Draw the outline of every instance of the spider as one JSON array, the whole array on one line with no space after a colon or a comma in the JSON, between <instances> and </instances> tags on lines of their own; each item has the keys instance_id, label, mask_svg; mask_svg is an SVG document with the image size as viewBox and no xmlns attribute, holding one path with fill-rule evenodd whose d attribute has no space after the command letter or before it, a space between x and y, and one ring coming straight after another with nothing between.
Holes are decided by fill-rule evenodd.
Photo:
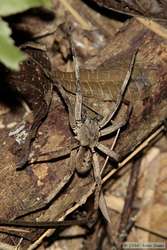
<instances>
[{"instance_id":1,"label":"spider","mask_svg":"<svg viewBox=\"0 0 167 250\"><path fill-rule=\"evenodd\" d=\"M76 154L75 159L76 169L79 174L85 174L93 165L93 171L96 185L95 194L95 201L94 206L96 210L99 207L103 215L109 223L110 221L107 208L103 194L101 186L102 186L101 177L100 166L97 154L97 150L99 150L112 159L117 162L119 161L119 157L117 153L110 149L99 141L101 137L112 134L122 127L126 124L129 118L131 111L131 105L129 105L127 114L127 118L117 123L112 121L113 117L119 109L121 105L127 86L131 76L136 55L136 53L134 53L131 60L129 68L127 72L124 80L119 94L115 103L114 110L100 120L91 117L87 115L83 112L83 99L81 89L80 87L79 70L77 63L75 64L76 88L75 105L72 104L66 92L61 83L55 79L56 83L55 84L66 104L69 112L69 122L75 136L75 137L79 144L79 148ZM111 121L113 125L108 125Z\"/></svg>"}]
</instances>

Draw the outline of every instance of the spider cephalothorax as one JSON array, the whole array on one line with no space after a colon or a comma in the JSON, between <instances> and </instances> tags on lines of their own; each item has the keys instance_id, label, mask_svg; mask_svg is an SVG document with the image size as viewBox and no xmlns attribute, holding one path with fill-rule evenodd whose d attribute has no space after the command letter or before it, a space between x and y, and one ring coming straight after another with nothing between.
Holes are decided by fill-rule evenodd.
<instances>
[{"instance_id":1,"label":"spider cephalothorax","mask_svg":"<svg viewBox=\"0 0 167 250\"><path fill-rule=\"evenodd\" d=\"M86 146L90 148L95 147L98 142L99 136L99 128L97 120L87 117L84 122L80 122L78 123L74 132L76 134L76 138L80 143L81 146Z\"/></svg>"}]
</instances>

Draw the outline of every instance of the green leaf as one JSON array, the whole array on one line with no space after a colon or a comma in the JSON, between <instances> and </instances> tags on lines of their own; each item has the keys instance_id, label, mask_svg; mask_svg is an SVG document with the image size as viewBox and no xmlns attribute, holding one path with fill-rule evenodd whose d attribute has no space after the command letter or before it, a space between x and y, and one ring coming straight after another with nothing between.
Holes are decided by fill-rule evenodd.
<instances>
[{"instance_id":1,"label":"green leaf","mask_svg":"<svg viewBox=\"0 0 167 250\"><path fill-rule=\"evenodd\" d=\"M6 16L18 13L19 12L21 12L33 7L37 7L43 5L49 7L51 3L50 0L0 0L0 16Z\"/></svg>"},{"instance_id":2,"label":"green leaf","mask_svg":"<svg viewBox=\"0 0 167 250\"><path fill-rule=\"evenodd\" d=\"M19 68L19 63L23 60L25 59L25 55L16 47L15 48L13 40L10 38L11 32L11 31L7 23L0 19L0 62L1 62L6 66L14 70L18 70Z\"/></svg>"}]
</instances>

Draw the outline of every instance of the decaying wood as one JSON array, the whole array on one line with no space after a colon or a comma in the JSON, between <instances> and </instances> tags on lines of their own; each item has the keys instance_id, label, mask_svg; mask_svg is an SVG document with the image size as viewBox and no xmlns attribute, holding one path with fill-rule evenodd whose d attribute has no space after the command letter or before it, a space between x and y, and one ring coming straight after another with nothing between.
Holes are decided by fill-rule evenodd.
<instances>
[{"instance_id":1,"label":"decaying wood","mask_svg":"<svg viewBox=\"0 0 167 250\"><path fill-rule=\"evenodd\" d=\"M141 15L152 18L159 19L166 19L167 17L165 11L166 6L167 8L167 4L165 0L161 1L155 0L146 1L148 0L137 1L125 0L127 1L121 0L122 1L112 0L93 0L101 6L123 13L129 14L134 16L135 15Z\"/></svg>"},{"instance_id":2,"label":"decaying wood","mask_svg":"<svg viewBox=\"0 0 167 250\"><path fill-rule=\"evenodd\" d=\"M120 155L122 161L131 152L160 125L167 116L167 93L166 80L167 82L166 68L167 42L153 33L136 20L132 20L123 27L116 36L109 46L103 49L98 56L89 61L86 65L92 66L97 64L99 66L96 70L98 77L97 81L103 75L101 81L105 86L102 90L102 96L106 96L106 93L112 92L115 97L110 100L96 100L96 96L92 99L92 91L90 96L84 95L84 102L93 109L103 115L107 112L111 111L117 95L117 91L120 87L128 68L130 56L138 48L138 52L134 69L125 99L131 103L133 107L133 111L128 124L121 132L115 148L116 152ZM5 160L0 162L0 169L1 173L0 178L0 199L4 201L0 208L1 218L12 220L20 216L28 213L34 211L33 215L28 215L21 219L29 221L55 221L63 219L86 201L94 191L94 179L91 172L89 176L82 178L75 173L73 168L69 168L68 155L64 159L31 165L22 171L16 172L15 167L15 156L11 154L9 148L15 140L9 136L9 124L13 122L17 123L23 113L23 109L21 113L5 113L1 119L5 125L2 131L0 140L1 146L0 151L1 157ZM63 103L55 92L48 117L40 128L38 136L32 148L31 157L36 159L36 154L48 152L63 148L71 143L71 137L73 137L68 124L68 114ZM15 236L7 237L7 234L0 234L0 239L5 242L12 244L13 241L18 242L21 235L26 239L22 243L23 249L27 249L31 242L35 242L42 235L43 231L30 231L25 233L15 232ZM96 88L92 87L95 81L94 74L92 83L85 78L93 74L86 70L83 75L83 80L93 89L93 93ZM126 103L115 117L118 122L122 118L127 107ZM113 139L104 140L108 146L112 144ZM67 73L67 82L74 82L74 79L69 78ZM73 99L75 96L74 90L70 90ZM63 76L60 81L65 85ZM104 81L109 74L109 79ZM125 44L122 48L122 40ZM100 72L110 72L106 74L104 74ZM97 115L90 110L91 114ZM41 211L35 211L39 209L40 207Z\"/></svg>"},{"instance_id":3,"label":"decaying wood","mask_svg":"<svg viewBox=\"0 0 167 250\"><path fill-rule=\"evenodd\" d=\"M24 167L28 160L31 149L31 145L36 136L38 128L46 117L48 112L52 97L52 82L46 72L50 70L50 63L47 56L45 49L41 46L37 46L34 48L32 44L28 44L21 47L23 51L25 51L27 55L27 59L20 65L20 72L7 72L6 76L6 80L13 90L18 92L24 100L29 106L33 113L33 120L26 124L21 124L20 128L18 128L14 131L9 134L12 135L16 138L16 142L13 148L14 153L19 156L18 157L16 164L17 169ZM45 63L46 69L42 68ZM26 72L29 71L29 73Z\"/></svg>"},{"instance_id":4,"label":"decaying wood","mask_svg":"<svg viewBox=\"0 0 167 250\"><path fill-rule=\"evenodd\" d=\"M127 129L122 133L120 138L118 142L117 148L121 147L120 152L125 154L125 156L127 152L133 151L134 147L138 144L152 132L155 128L159 126L166 116L165 101L166 96L166 92L162 90L163 83L159 81L165 73L165 62L161 61L161 56L166 52L159 40L159 37L152 33L135 21L130 24L126 31L124 30L122 35L125 37L129 37L130 40L138 41L139 46L139 40L142 45L139 48L139 54L137 60L136 66L138 69L134 68L134 75L132 75L132 81L128 90L128 97L129 95L134 108L134 112L131 119L135 122L131 122ZM158 102L160 109L158 107L157 103L151 99L151 103L145 107L145 101L149 100L150 92L152 96L156 96L163 101ZM112 65L115 65L116 57L113 57L110 61L111 64L106 63L109 68L110 66L112 71ZM120 51L118 51L118 60L120 68L122 69L121 65L122 59L125 55L120 56ZM158 51L162 51L160 54L152 56L149 50ZM139 34L140 41L137 37L137 34L133 31L141 28ZM134 34L134 36L130 35L127 30L131 27L131 34ZM115 40L119 39L121 42L121 32ZM141 63L142 59L146 64L145 66ZM157 66L156 68L156 62L158 66L161 63L161 67ZM143 38L140 33L142 29ZM149 42L149 45L147 45L147 38ZM130 128L130 133L126 132ZM112 75L118 78L118 75ZM162 71L158 71L162 67ZM128 58L127 53L125 58ZM127 147L123 146L126 144ZM141 131L141 126L143 128ZM132 141L126 141L131 140L132 137ZM150 43L152 46L151 48Z\"/></svg>"},{"instance_id":5,"label":"decaying wood","mask_svg":"<svg viewBox=\"0 0 167 250\"><path fill-rule=\"evenodd\" d=\"M99 101L99 99L108 100L114 102L124 76L125 76L130 56L137 47L139 49L137 56L135 65L130 84L125 99L131 103L133 107L132 117L130 119L128 128L122 133L117 145L118 152L122 157L122 159L138 145L154 130L160 125L167 115L165 106L167 90L166 92L165 82L166 77L165 68L166 40L161 43L162 40L155 34L146 29L142 24L134 20L127 25L116 37L112 44L100 52L100 55L86 62L89 66L94 65L100 61L108 58L108 50L110 53L111 59L106 60L96 71L85 70L81 71L81 79L83 94L87 103L92 107L96 106L95 110L102 114L103 114L105 108L102 108L105 104ZM73 73L62 73L62 76L57 72L58 79L61 79L64 86L68 91L74 93L75 85ZM98 86L95 96L98 100L95 106L90 97L93 99L93 94L95 91L96 82ZM122 37L124 37L125 46L121 50ZM112 108L109 103L106 108ZM106 57L102 56L106 53ZM91 100L93 104L91 105Z\"/></svg>"}]
</instances>

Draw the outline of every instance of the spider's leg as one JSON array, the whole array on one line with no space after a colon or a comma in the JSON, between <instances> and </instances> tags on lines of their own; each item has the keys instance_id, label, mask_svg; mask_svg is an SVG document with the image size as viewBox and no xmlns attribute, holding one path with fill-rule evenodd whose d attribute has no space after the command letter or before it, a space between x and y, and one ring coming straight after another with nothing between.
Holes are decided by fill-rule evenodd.
<instances>
[{"instance_id":1,"label":"spider's leg","mask_svg":"<svg viewBox=\"0 0 167 250\"><path fill-rule=\"evenodd\" d=\"M79 64L77 59L77 55L73 41L72 36L69 37L71 37L70 41L71 43L71 47L73 58L75 72L76 82L76 91L75 108L75 115L76 125L80 125L81 121L82 111L82 95L80 85L80 79Z\"/></svg>"},{"instance_id":2,"label":"spider's leg","mask_svg":"<svg viewBox=\"0 0 167 250\"><path fill-rule=\"evenodd\" d=\"M113 159L118 162L119 160L119 155L112 150L106 146L100 143L99 142L96 146L100 151L107 155L112 159Z\"/></svg>"},{"instance_id":3,"label":"spider's leg","mask_svg":"<svg viewBox=\"0 0 167 250\"><path fill-rule=\"evenodd\" d=\"M67 106L69 113L69 120L71 128L75 128L76 124L75 118L75 114L73 106L67 93L60 82L59 81L55 79L54 82L55 83L53 83L57 90L60 94L64 101ZM56 71L55 74L56 76Z\"/></svg>"},{"instance_id":4,"label":"spider's leg","mask_svg":"<svg viewBox=\"0 0 167 250\"><path fill-rule=\"evenodd\" d=\"M111 134L116 131L122 127L126 125L127 121L128 120L122 120L124 121L117 122L113 122L112 125L109 126L105 128L100 131L100 137L104 137L103 136Z\"/></svg>"},{"instance_id":5,"label":"spider's leg","mask_svg":"<svg viewBox=\"0 0 167 250\"><path fill-rule=\"evenodd\" d=\"M100 128L103 128L113 117L119 108L120 106L124 95L128 84L132 73L133 67L135 61L137 50L136 53L133 54L129 68L129 69L125 77L124 81L122 85L121 90L117 98L117 102L116 100L114 111L113 111L106 116L101 120L99 124Z\"/></svg>"},{"instance_id":6,"label":"spider's leg","mask_svg":"<svg viewBox=\"0 0 167 250\"><path fill-rule=\"evenodd\" d=\"M37 157L37 159L32 160L34 161L29 161L29 164L35 164L41 162L46 162L60 159L66 157L68 157L71 153L71 151L79 147L79 143L76 142L76 143L71 144L59 149L55 151L48 152L39 154Z\"/></svg>"},{"instance_id":7,"label":"spider's leg","mask_svg":"<svg viewBox=\"0 0 167 250\"><path fill-rule=\"evenodd\" d=\"M80 123L81 122L82 106L82 96L80 88L79 80L77 80L76 87L76 93L75 108L75 117L76 123Z\"/></svg>"},{"instance_id":8,"label":"spider's leg","mask_svg":"<svg viewBox=\"0 0 167 250\"><path fill-rule=\"evenodd\" d=\"M94 206L96 211L98 208L99 207L103 215L108 222L111 223L106 203L102 190L102 185L100 172L100 168L98 158L96 153L93 149L92 151L93 157L93 165L94 175L96 183L95 198L95 202Z\"/></svg>"},{"instance_id":9,"label":"spider's leg","mask_svg":"<svg viewBox=\"0 0 167 250\"><path fill-rule=\"evenodd\" d=\"M115 134L114 140L110 149L111 150L113 151L115 146L120 133L120 129L121 131L120 127L117 131L116 136ZM101 173L100 171L101 175L102 175L107 164L109 159L109 156L107 156L103 165L101 169Z\"/></svg>"},{"instance_id":10,"label":"spider's leg","mask_svg":"<svg viewBox=\"0 0 167 250\"><path fill-rule=\"evenodd\" d=\"M124 119L118 123L116 122L114 125L114 121L112 125L106 128L101 130L100 133L100 137L105 135L110 134L117 130L117 132L111 147L110 150L113 151L118 138L120 132L122 127L126 125L128 121L132 110L132 107L129 102L128 105L128 111L125 119ZM101 176L107 164L109 157L110 156L107 156L105 161L101 170Z\"/></svg>"},{"instance_id":11,"label":"spider's leg","mask_svg":"<svg viewBox=\"0 0 167 250\"><path fill-rule=\"evenodd\" d=\"M112 125L109 126L101 130L100 131L100 137L110 134L116 131L127 124L128 121L132 110L132 107L130 103L128 105L128 110L125 118L121 119L123 120L119 122L114 122L113 120Z\"/></svg>"}]
</instances>

